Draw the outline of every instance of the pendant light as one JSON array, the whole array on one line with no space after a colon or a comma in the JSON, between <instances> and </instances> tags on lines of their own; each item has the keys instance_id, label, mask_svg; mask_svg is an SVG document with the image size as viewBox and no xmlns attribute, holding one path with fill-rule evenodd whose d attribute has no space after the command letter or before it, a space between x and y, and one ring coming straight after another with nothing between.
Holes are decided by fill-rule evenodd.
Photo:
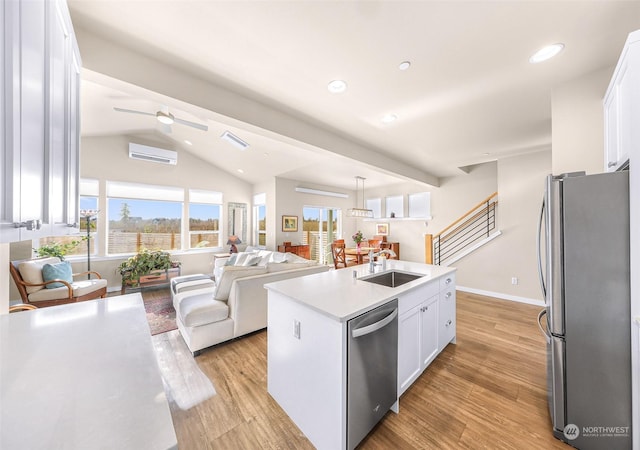
<instances>
[{"instance_id":1,"label":"pendant light","mask_svg":"<svg viewBox=\"0 0 640 450\"><path fill-rule=\"evenodd\" d=\"M351 208L347 210L347 217L362 218L374 218L373 210L365 208L364 189L364 184L365 178L360 176L356 176L356 208ZM357 193L360 180L362 183L362 208L357 208Z\"/></svg>"}]
</instances>

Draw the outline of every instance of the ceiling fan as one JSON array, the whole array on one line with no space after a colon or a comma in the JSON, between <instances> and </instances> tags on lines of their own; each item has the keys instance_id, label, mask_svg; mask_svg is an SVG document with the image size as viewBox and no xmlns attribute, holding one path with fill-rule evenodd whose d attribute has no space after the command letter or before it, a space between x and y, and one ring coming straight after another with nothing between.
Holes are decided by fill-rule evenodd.
<instances>
[{"instance_id":1,"label":"ceiling fan","mask_svg":"<svg viewBox=\"0 0 640 450\"><path fill-rule=\"evenodd\" d=\"M205 131L208 131L208 126L194 122L189 121L175 117L175 116L167 111L160 110L155 113L151 113L142 111L126 109L115 107L114 108L115 111L122 112L138 114L142 115L155 116L158 121L163 124L168 126L174 123L174 122L180 124L188 126Z\"/></svg>"}]
</instances>

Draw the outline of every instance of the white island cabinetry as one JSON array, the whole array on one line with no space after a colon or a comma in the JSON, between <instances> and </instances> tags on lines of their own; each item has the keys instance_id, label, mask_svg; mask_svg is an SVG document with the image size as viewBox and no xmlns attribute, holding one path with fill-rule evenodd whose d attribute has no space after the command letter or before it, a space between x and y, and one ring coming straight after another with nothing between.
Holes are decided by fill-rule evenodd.
<instances>
[{"instance_id":1,"label":"white island cabinetry","mask_svg":"<svg viewBox=\"0 0 640 450\"><path fill-rule=\"evenodd\" d=\"M395 288L383 286L359 279L370 275L366 265L267 284L268 300L268 391L317 449L347 449L347 329L348 321L397 298L398 302L398 375L397 398L410 386L448 343L455 340L455 321L447 332L441 330L441 317L438 313L440 304L445 295L441 290L443 276L453 280L455 269L401 261L388 261L388 269L417 273L425 276ZM449 340L440 343L440 337ZM398 402L392 409L398 411ZM451 281L446 288L454 287Z\"/></svg>"}]
</instances>

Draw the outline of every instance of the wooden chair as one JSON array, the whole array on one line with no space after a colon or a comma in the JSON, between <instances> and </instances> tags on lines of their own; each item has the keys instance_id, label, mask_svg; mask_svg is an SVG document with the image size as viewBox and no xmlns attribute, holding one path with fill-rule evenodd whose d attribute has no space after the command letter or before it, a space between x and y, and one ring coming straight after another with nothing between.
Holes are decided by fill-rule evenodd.
<instances>
[{"instance_id":1,"label":"wooden chair","mask_svg":"<svg viewBox=\"0 0 640 450\"><path fill-rule=\"evenodd\" d=\"M380 251L382 241L374 238L375 239L368 239L367 242L367 246L373 249L373 252L376 253ZM369 262L369 258L368 254L364 254L362 260L363 258L363 262Z\"/></svg>"},{"instance_id":2,"label":"wooden chair","mask_svg":"<svg viewBox=\"0 0 640 450\"><path fill-rule=\"evenodd\" d=\"M31 304L18 304L9 307L9 313L11 313L28 310L32 310L37 309L37 307Z\"/></svg>"},{"instance_id":3,"label":"wooden chair","mask_svg":"<svg viewBox=\"0 0 640 450\"><path fill-rule=\"evenodd\" d=\"M25 305L36 305L40 307L45 307L107 297L107 280L102 278L99 273L92 271L73 274L74 278L84 275L92 275L96 278L74 281L70 283L63 280L52 280L44 281L42 277L42 267L47 263L54 264L61 261L56 257L11 261L9 266L11 275ZM45 287L52 283L61 283L63 287L51 288Z\"/></svg>"},{"instance_id":4,"label":"wooden chair","mask_svg":"<svg viewBox=\"0 0 640 450\"><path fill-rule=\"evenodd\" d=\"M338 270L340 265L345 268L349 266L357 265L357 261L347 257L345 253L345 246L344 242L340 243L333 242L331 246L332 255L334 263L334 268Z\"/></svg>"}]
</instances>

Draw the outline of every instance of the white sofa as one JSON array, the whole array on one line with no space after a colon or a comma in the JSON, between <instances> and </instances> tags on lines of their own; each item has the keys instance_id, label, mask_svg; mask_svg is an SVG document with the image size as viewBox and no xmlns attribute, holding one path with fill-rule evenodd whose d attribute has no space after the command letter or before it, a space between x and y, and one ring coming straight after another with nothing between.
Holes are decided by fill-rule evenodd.
<instances>
[{"instance_id":1,"label":"white sofa","mask_svg":"<svg viewBox=\"0 0 640 450\"><path fill-rule=\"evenodd\" d=\"M222 342L265 328L267 324L267 291L263 286L267 283L327 271L329 267L294 255L262 250L238 253L234 258L216 258L214 270L215 285L197 289L192 284L188 290L176 292L173 297L177 326L191 352L196 355L203 349Z\"/></svg>"}]
</instances>

